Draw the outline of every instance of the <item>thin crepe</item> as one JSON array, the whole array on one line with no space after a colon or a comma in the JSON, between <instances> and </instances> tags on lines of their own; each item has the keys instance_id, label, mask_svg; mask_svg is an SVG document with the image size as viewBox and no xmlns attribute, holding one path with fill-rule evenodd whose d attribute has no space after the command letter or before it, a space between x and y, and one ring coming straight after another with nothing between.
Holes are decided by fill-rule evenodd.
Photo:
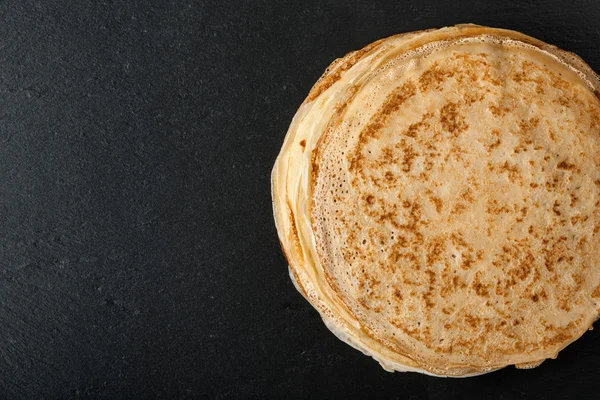
<instances>
[{"instance_id":1,"label":"thin crepe","mask_svg":"<svg viewBox=\"0 0 600 400\"><path fill-rule=\"evenodd\" d=\"M581 336L597 318L600 306L600 103L595 94L600 84L596 75L580 58L517 32L471 25L399 35L381 40L332 63L295 115L272 173L273 208L278 232L296 287L321 314L326 324L339 338L379 361L388 370L421 372L441 376L471 376L511 365L535 367Z\"/></svg>"}]
</instances>

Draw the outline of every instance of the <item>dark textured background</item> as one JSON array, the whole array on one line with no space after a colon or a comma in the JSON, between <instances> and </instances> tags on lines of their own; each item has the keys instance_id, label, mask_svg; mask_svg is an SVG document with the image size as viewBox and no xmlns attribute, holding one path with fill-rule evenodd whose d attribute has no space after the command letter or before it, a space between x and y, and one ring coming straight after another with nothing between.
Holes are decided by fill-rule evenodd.
<instances>
[{"instance_id":1,"label":"dark textured background","mask_svg":"<svg viewBox=\"0 0 600 400\"><path fill-rule=\"evenodd\" d=\"M413 374L387 374L376 363L336 339L291 285L272 221L269 173L291 118L313 83L333 59L390 34L466 22L513 28L575 52L600 71L600 1L386 1L180 1L124 2L103 0L35 1L0 1L0 399L93 397L112 398L182 397L219 399L337 397L437 399L474 397L496 399L577 396L597 396L600 365L598 333L591 331L561 354L559 358L531 371L508 369L481 377L463 380L439 379Z\"/></svg>"}]
</instances>

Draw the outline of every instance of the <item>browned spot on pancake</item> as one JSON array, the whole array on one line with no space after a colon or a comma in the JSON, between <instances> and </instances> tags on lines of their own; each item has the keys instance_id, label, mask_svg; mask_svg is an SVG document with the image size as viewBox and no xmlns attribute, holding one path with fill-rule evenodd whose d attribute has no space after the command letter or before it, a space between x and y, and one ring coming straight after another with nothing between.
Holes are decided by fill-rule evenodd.
<instances>
[{"instance_id":1,"label":"browned spot on pancake","mask_svg":"<svg viewBox=\"0 0 600 400\"><path fill-rule=\"evenodd\" d=\"M378 218L380 222L384 222L386 221L393 222L397 214L395 211L391 211L389 212L380 214Z\"/></svg>"},{"instance_id":2,"label":"browned spot on pancake","mask_svg":"<svg viewBox=\"0 0 600 400\"><path fill-rule=\"evenodd\" d=\"M459 113L459 109L456 103L450 102L441 108L440 113L440 121L443 129L452 134L456 136L469 127L465 122L464 116Z\"/></svg>"},{"instance_id":3,"label":"browned spot on pancake","mask_svg":"<svg viewBox=\"0 0 600 400\"><path fill-rule=\"evenodd\" d=\"M405 172L410 172L410 171L412 167L412 162L417 155L418 157L418 155L414 150L412 146L408 146L405 150L403 160L401 166L402 164L402 170Z\"/></svg>"},{"instance_id":4,"label":"browned spot on pancake","mask_svg":"<svg viewBox=\"0 0 600 400\"><path fill-rule=\"evenodd\" d=\"M402 300L403 298L403 296L400 290L399 289L395 289L394 291L394 295L398 300Z\"/></svg>"},{"instance_id":5,"label":"browned spot on pancake","mask_svg":"<svg viewBox=\"0 0 600 400\"><path fill-rule=\"evenodd\" d=\"M555 240L549 248L543 248L542 253L544 257L544 264L546 268L549 272L555 272L555 265L563 261L562 255L565 253L566 249L564 242L568 241L567 240L566 236L561 236ZM547 238L542 242L545 244L549 244L549 240Z\"/></svg>"},{"instance_id":6,"label":"browned spot on pancake","mask_svg":"<svg viewBox=\"0 0 600 400\"><path fill-rule=\"evenodd\" d=\"M553 205L552 209L553 213L557 216L561 216L560 205L560 203L556 200Z\"/></svg>"},{"instance_id":7,"label":"browned spot on pancake","mask_svg":"<svg viewBox=\"0 0 600 400\"><path fill-rule=\"evenodd\" d=\"M419 78L419 89L424 92L431 90L440 90L444 82L450 77L454 76L455 72L450 70L444 69L440 66L438 62L434 62L430 69L424 72Z\"/></svg>"},{"instance_id":8,"label":"browned spot on pancake","mask_svg":"<svg viewBox=\"0 0 600 400\"><path fill-rule=\"evenodd\" d=\"M498 147L501 143L501 139L500 138L501 134L499 130L497 129L493 129L491 132L492 136L496 137L495 138L495 141L487 147L488 151L491 151Z\"/></svg>"},{"instance_id":9,"label":"browned spot on pancake","mask_svg":"<svg viewBox=\"0 0 600 400\"><path fill-rule=\"evenodd\" d=\"M506 172L510 180L513 182L520 178L521 172L520 168L515 164L511 164L507 161L506 161L502 164L501 164L499 168L501 172Z\"/></svg>"},{"instance_id":10,"label":"browned spot on pancake","mask_svg":"<svg viewBox=\"0 0 600 400\"><path fill-rule=\"evenodd\" d=\"M530 148L530 147L533 143L533 139L532 141L528 136L519 135L519 142L517 146L516 146L514 150L515 154L518 154L522 152L528 152Z\"/></svg>"},{"instance_id":11,"label":"browned spot on pancake","mask_svg":"<svg viewBox=\"0 0 600 400\"><path fill-rule=\"evenodd\" d=\"M577 245L577 249L580 251L583 251L585 248L587 244L587 238L584 237L580 239Z\"/></svg>"},{"instance_id":12,"label":"browned spot on pancake","mask_svg":"<svg viewBox=\"0 0 600 400\"><path fill-rule=\"evenodd\" d=\"M430 190L428 190L427 194L429 199L434 205L437 213L439 213L442 211L443 203L442 199L440 197L433 195L432 191Z\"/></svg>"},{"instance_id":13,"label":"browned spot on pancake","mask_svg":"<svg viewBox=\"0 0 600 400\"><path fill-rule=\"evenodd\" d=\"M420 121L415 123L411 124L403 134L409 137L413 138L417 137L417 133L426 129L430 128L430 124L427 121L434 115L431 113L428 113L424 114Z\"/></svg>"},{"instance_id":14,"label":"browned spot on pancake","mask_svg":"<svg viewBox=\"0 0 600 400\"><path fill-rule=\"evenodd\" d=\"M381 134L381 130L388 124L389 118L397 112L402 104L416 93L416 87L412 82L408 82L397 88L393 92L387 96L378 113L374 115L360 134L359 138L359 142L353 154L348 156L351 172L357 172L361 175L364 175L362 167L365 160L362 152L364 147L369 140L379 138Z\"/></svg>"},{"instance_id":15,"label":"browned spot on pancake","mask_svg":"<svg viewBox=\"0 0 600 400\"><path fill-rule=\"evenodd\" d=\"M572 335L569 335L565 333L560 333L550 338L547 338L543 340L543 345L546 346L552 346L558 343L564 342L572 338Z\"/></svg>"},{"instance_id":16,"label":"browned spot on pancake","mask_svg":"<svg viewBox=\"0 0 600 400\"><path fill-rule=\"evenodd\" d=\"M361 137L369 137L378 138L380 129L383 128L388 121L389 117L399 110L400 106L411 97L415 95L416 89L412 81L404 84L395 90L388 96L377 114L374 115L369 123L361 133Z\"/></svg>"},{"instance_id":17,"label":"browned spot on pancake","mask_svg":"<svg viewBox=\"0 0 600 400\"><path fill-rule=\"evenodd\" d=\"M518 122L518 125L520 129L519 133L523 134L527 134L531 133L531 131L539 125L540 119L536 117L528 120L522 120Z\"/></svg>"},{"instance_id":18,"label":"browned spot on pancake","mask_svg":"<svg viewBox=\"0 0 600 400\"><path fill-rule=\"evenodd\" d=\"M525 280L529 276L531 272L534 267L535 259L531 251L528 251L524 259L519 262L518 267L513 269L509 271L509 275L514 276L518 279Z\"/></svg>"},{"instance_id":19,"label":"browned spot on pancake","mask_svg":"<svg viewBox=\"0 0 600 400\"><path fill-rule=\"evenodd\" d=\"M557 166L558 169L572 171L576 171L577 169L577 168L574 164L568 163L569 162L562 160Z\"/></svg>"},{"instance_id":20,"label":"browned spot on pancake","mask_svg":"<svg viewBox=\"0 0 600 400\"><path fill-rule=\"evenodd\" d=\"M429 285L426 292L423 295L423 300L424 298L426 308L432 308L435 304L431 299L432 294L433 295L434 286L436 279L436 273L430 270L426 270L425 273L427 275L428 279L428 283Z\"/></svg>"},{"instance_id":21,"label":"browned spot on pancake","mask_svg":"<svg viewBox=\"0 0 600 400\"><path fill-rule=\"evenodd\" d=\"M470 253L465 253L462 258L461 267L462 269L466 270L470 269L475 261L475 260L472 254Z\"/></svg>"},{"instance_id":22,"label":"browned spot on pancake","mask_svg":"<svg viewBox=\"0 0 600 400\"><path fill-rule=\"evenodd\" d=\"M490 112L496 117L504 117L510 110L510 108L505 105L501 103L497 105L495 104L490 105L489 108Z\"/></svg>"},{"instance_id":23,"label":"browned spot on pancake","mask_svg":"<svg viewBox=\"0 0 600 400\"><path fill-rule=\"evenodd\" d=\"M473 280L473 284L471 285L475 291L477 295L477 296L488 297L490 293L489 291L490 285L482 283L481 280L480 275L481 275L479 271L475 273L475 279Z\"/></svg>"},{"instance_id":24,"label":"browned spot on pancake","mask_svg":"<svg viewBox=\"0 0 600 400\"><path fill-rule=\"evenodd\" d=\"M453 215L459 215L463 213L467 210L467 207L464 203L460 202L459 202L452 208L451 213Z\"/></svg>"},{"instance_id":25,"label":"browned spot on pancake","mask_svg":"<svg viewBox=\"0 0 600 400\"><path fill-rule=\"evenodd\" d=\"M304 139L299 142L300 145L303 149L303 151L306 146L306 139L305 141Z\"/></svg>"},{"instance_id":26,"label":"browned spot on pancake","mask_svg":"<svg viewBox=\"0 0 600 400\"><path fill-rule=\"evenodd\" d=\"M579 199L574 193L570 193L570 200L571 198L570 206L573 207L576 205Z\"/></svg>"},{"instance_id":27,"label":"browned spot on pancake","mask_svg":"<svg viewBox=\"0 0 600 400\"><path fill-rule=\"evenodd\" d=\"M300 252L296 254L299 254L302 261L304 261L303 252L299 251L300 247L300 240L298 232L294 215L290 204L288 200L286 202L288 209L288 217L290 221L291 233L292 237L292 241L296 249L295 250ZM289 256L288 259L289 261Z\"/></svg>"},{"instance_id":28,"label":"browned spot on pancake","mask_svg":"<svg viewBox=\"0 0 600 400\"><path fill-rule=\"evenodd\" d=\"M495 291L496 295L504 297L508 295L510 292L511 288L517 284L516 280L513 278L509 279L503 279L496 282L496 286Z\"/></svg>"},{"instance_id":29,"label":"browned spot on pancake","mask_svg":"<svg viewBox=\"0 0 600 400\"><path fill-rule=\"evenodd\" d=\"M540 71L541 69L531 62L527 61L524 61L521 63L522 71L517 71L512 74L512 79L517 83L535 83L539 87L545 83L543 77L538 74L533 73L536 71Z\"/></svg>"},{"instance_id":30,"label":"browned spot on pancake","mask_svg":"<svg viewBox=\"0 0 600 400\"><path fill-rule=\"evenodd\" d=\"M480 317L477 317L470 314L466 314L468 315L465 315L465 322L472 328L476 328L480 325L481 319Z\"/></svg>"},{"instance_id":31,"label":"browned spot on pancake","mask_svg":"<svg viewBox=\"0 0 600 400\"><path fill-rule=\"evenodd\" d=\"M561 96L557 98L559 99L554 100L555 103L557 103L562 106L568 106L569 104L569 100L568 98L564 96Z\"/></svg>"},{"instance_id":32,"label":"browned spot on pancake","mask_svg":"<svg viewBox=\"0 0 600 400\"><path fill-rule=\"evenodd\" d=\"M475 199L474 200L473 191L471 188L468 188L461 192L460 197L463 200L468 203L473 203Z\"/></svg>"},{"instance_id":33,"label":"browned spot on pancake","mask_svg":"<svg viewBox=\"0 0 600 400\"><path fill-rule=\"evenodd\" d=\"M433 239L432 239L428 246L426 259L427 263L427 266L431 268L434 264L442 259L442 255L445 250L446 245L444 237L438 237Z\"/></svg>"}]
</instances>

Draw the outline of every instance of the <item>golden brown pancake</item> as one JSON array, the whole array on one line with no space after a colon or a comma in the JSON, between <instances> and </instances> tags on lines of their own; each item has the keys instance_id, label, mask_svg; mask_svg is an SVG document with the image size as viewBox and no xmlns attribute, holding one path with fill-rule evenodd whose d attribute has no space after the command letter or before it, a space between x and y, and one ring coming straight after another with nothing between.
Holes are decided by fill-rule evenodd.
<instances>
[{"instance_id":1,"label":"golden brown pancake","mask_svg":"<svg viewBox=\"0 0 600 400\"><path fill-rule=\"evenodd\" d=\"M272 189L275 220L294 283L339 338L379 361L386 370L414 371L443 376L470 376L512 365L529 369L552 357L592 327L600 309L600 103L595 93L600 86L598 77L579 57L517 32L471 25L404 34L383 39L334 62L312 89L293 120L273 170Z\"/></svg>"}]
</instances>

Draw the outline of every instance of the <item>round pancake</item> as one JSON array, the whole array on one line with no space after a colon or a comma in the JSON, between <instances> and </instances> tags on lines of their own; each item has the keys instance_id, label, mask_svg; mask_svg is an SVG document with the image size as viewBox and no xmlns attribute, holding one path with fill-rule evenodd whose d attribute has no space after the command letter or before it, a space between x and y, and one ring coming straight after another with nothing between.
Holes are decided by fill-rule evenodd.
<instances>
[{"instance_id":1,"label":"round pancake","mask_svg":"<svg viewBox=\"0 0 600 400\"><path fill-rule=\"evenodd\" d=\"M399 35L381 40L332 63L295 115L272 173L273 208L278 232L297 289L318 309L328 327L343 340L378 360L387 370L414 371L443 376L470 376L512 365L530 369L556 354L583 334L598 317L600 303L600 103L595 93L600 86L597 76L579 57L517 32L471 25Z\"/></svg>"}]
</instances>

